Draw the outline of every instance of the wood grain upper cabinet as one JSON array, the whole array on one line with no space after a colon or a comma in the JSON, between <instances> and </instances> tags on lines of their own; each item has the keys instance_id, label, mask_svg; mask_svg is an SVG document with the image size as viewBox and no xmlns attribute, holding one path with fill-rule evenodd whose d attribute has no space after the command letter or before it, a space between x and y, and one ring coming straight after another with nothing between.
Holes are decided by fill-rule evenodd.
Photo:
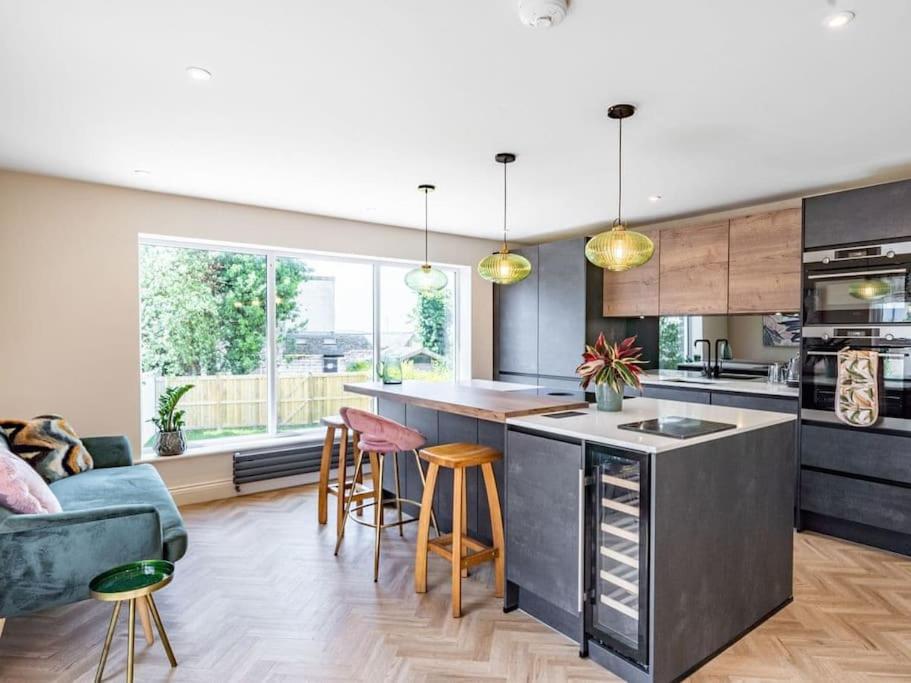
<instances>
[{"instance_id":1,"label":"wood grain upper cabinet","mask_svg":"<svg viewBox=\"0 0 911 683\"><path fill-rule=\"evenodd\" d=\"M747 216L730 220L729 273L729 303L728 308L730 313L757 313L794 312L800 310L801 283L801 213L799 209L788 209L781 211Z\"/></svg>"},{"instance_id":2,"label":"wood grain upper cabinet","mask_svg":"<svg viewBox=\"0 0 911 683\"><path fill-rule=\"evenodd\" d=\"M661 230L659 269L660 284L659 293L659 311L660 315L711 314L724 314L728 312L728 221L687 228L673 228Z\"/></svg>"},{"instance_id":3,"label":"wood grain upper cabinet","mask_svg":"<svg viewBox=\"0 0 911 683\"><path fill-rule=\"evenodd\" d=\"M603 271L603 317L655 316L659 314L659 278L660 234L657 229L646 229L634 228L651 239L656 247L652 259L642 266L621 272Z\"/></svg>"}]
</instances>

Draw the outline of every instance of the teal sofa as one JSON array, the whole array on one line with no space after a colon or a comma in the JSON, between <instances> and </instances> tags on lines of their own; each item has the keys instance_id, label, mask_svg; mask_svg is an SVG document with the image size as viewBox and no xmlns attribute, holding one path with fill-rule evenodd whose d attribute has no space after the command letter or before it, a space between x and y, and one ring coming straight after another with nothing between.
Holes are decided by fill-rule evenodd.
<instances>
[{"instance_id":1,"label":"teal sofa","mask_svg":"<svg viewBox=\"0 0 911 683\"><path fill-rule=\"evenodd\" d=\"M182 519L168 490L153 466L148 464L133 465L129 442L124 436L84 438L83 443L94 460L94 469L53 483L51 489L60 501L63 513L36 515L15 514L0 507L0 620L90 598L88 584L94 576L117 565L144 559L164 559L174 562L183 557L187 548L187 533Z\"/></svg>"}]
</instances>

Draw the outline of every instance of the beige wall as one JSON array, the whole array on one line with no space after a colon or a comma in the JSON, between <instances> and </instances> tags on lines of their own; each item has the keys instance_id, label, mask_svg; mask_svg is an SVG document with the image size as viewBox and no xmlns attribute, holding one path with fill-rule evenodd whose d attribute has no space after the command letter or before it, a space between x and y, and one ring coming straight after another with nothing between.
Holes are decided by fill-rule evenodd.
<instances>
[{"instance_id":1,"label":"beige wall","mask_svg":"<svg viewBox=\"0 0 911 683\"><path fill-rule=\"evenodd\" d=\"M798 348L764 346L762 340L762 316L756 315L754 316L729 316L728 321L728 337L732 345L735 357L741 359L785 362L800 352Z\"/></svg>"},{"instance_id":2,"label":"beige wall","mask_svg":"<svg viewBox=\"0 0 911 683\"><path fill-rule=\"evenodd\" d=\"M24 174L0 171L0 308L5 322L0 327L0 417L29 417L46 411L64 414L83 435L127 433L136 448L139 442L138 235L144 233L390 258L423 259L423 241L414 230ZM472 369L474 377L489 378L492 372L492 294L490 284L471 275ZM432 238L432 255L441 262L470 266L495 249L498 243L437 233Z\"/></svg>"}]
</instances>

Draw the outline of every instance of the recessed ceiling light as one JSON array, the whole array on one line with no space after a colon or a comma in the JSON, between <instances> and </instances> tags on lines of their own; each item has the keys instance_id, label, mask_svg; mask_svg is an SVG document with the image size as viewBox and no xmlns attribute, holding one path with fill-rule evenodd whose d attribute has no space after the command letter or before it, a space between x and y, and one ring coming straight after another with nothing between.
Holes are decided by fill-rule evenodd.
<instances>
[{"instance_id":1,"label":"recessed ceiling light","mask_svg":"<svg viewBox=\"0 0 911 683\"><path fill-rule=\"evenodd\" d=\"M844 10L842 11L834 12L826 17L823 22L826 27L832 29L837 29L845 26L855 19L855 13L848 10Z\"/></svg>"},{"instance_id":2,"label":"recessed ceiling light","mask_svg":"<svg viewBox=\"0 0 911 683\"><path fill-rule=\"evenodd\" d=\"M209 81L212 77L212 73L202 67L194 66L190 66L185 69L187 74L190 79L198 81Z\"/></svg>"},{"instance_id":3,"label":"recessed ceiling light","mask_svg":"<svg viewBox=\"0 0 911 683\"><path fill-rule=\"evenodd\" d=\"M662 197L661 195L653 194L655 195L650 195L648 198L649 201L654 203L659 201L663 198Z\"/></svg>"},{"instance_id":4,"label":"recessed ceiling light","mask_svg":"<svg viewBox=\"0 0 911 683\"><path fill-rule=\"evenodd\" d=\"M136 175L150 175L151 173L152 172L146 169L134 169L133 172Z\"/></svg>"}]
</instances>

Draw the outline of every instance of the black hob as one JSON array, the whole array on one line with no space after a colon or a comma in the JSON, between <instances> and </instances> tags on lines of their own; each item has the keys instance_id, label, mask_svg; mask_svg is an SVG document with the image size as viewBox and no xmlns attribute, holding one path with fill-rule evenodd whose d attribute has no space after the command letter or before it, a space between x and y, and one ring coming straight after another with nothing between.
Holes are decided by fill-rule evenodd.
<instances>
[{"instance_id":1,"label":"black hob","mask_svg":"<svg viewBox=\"0 0 911 683\"><path fill-rule=\"evenodd\" d=\"M619 429L679 439L686 439L728 430L735 429L736 425L692 418L673 416L667 416L653 419L645 420L618 425Z\"/></svg>"}]
</instances>

